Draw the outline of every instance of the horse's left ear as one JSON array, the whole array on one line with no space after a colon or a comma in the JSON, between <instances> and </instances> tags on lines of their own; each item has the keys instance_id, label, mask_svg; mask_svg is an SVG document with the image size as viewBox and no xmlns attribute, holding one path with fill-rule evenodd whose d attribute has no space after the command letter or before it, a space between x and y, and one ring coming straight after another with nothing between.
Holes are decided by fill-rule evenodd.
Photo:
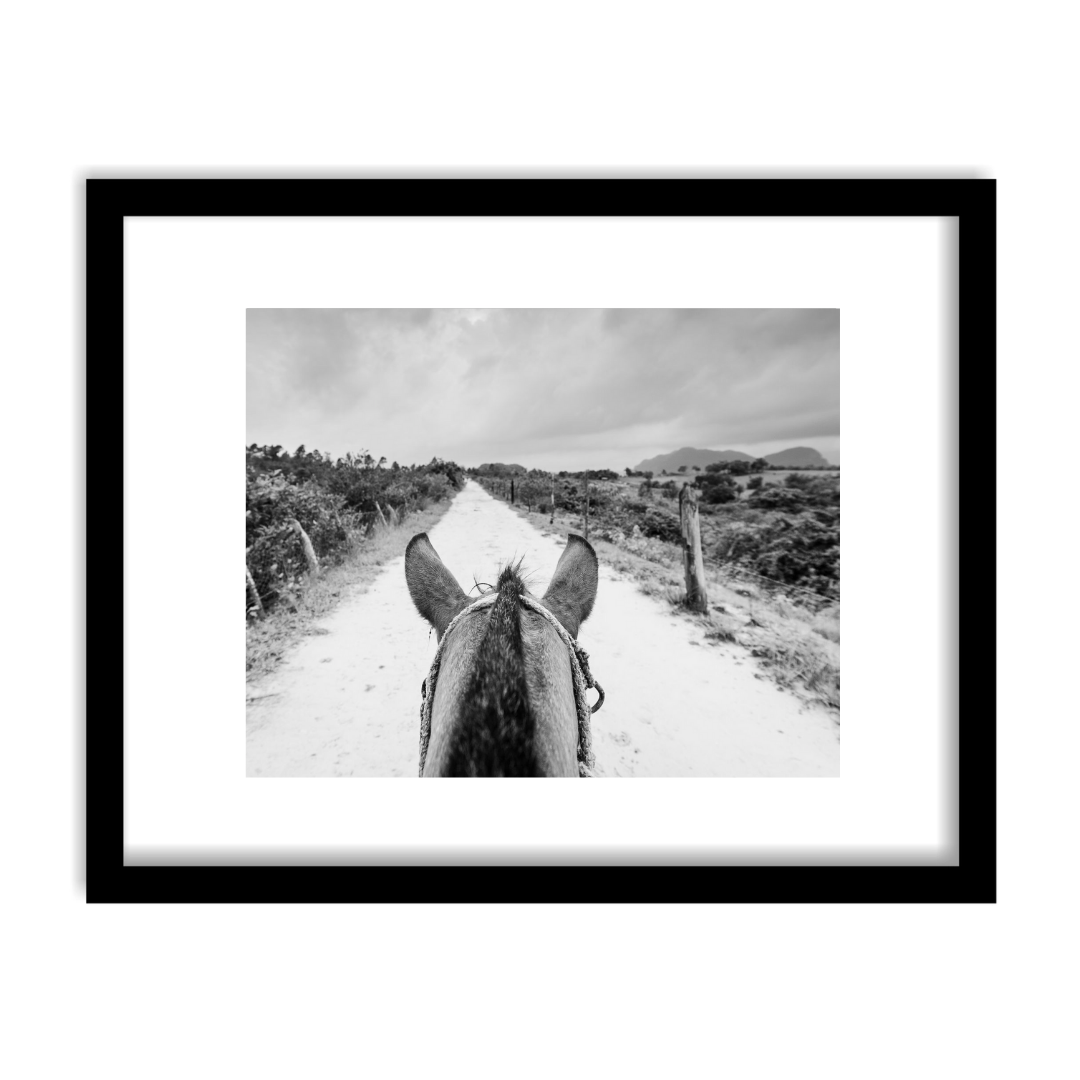
<instances>
[{"instance_id":1,"label":"horse's left ear","mask_svg":"<svg viewBox=\"0 0 1080 1080\"><path fill-rule=\"evenodd\" d=\"M590 614L596 597L598 582L598 561L593 548L584 538L576 534L568 534L566 546L558 562L554 575L542 600L572 637L576 638L580 625Z\"/></svg>"},{"instance_id":2,"label":"horse's left ear","mask_svg":"<svg viewBox=\"0 0 1080 1080\"><path fill-rule=\"evenodd\" d=\"M418 611L434 628L440 640L449 622L468 602L468 598L454 577L446 567L430 542L426 533L415 535L407 546L405 557L405 572L410 595Z\"/></svg>"}]
</instances>

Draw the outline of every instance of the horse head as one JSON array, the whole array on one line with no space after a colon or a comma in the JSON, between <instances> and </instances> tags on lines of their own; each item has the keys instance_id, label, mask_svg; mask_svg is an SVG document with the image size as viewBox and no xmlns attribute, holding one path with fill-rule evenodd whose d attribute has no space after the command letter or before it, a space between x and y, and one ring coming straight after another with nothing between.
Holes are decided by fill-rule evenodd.
<instances>
[{"instance_id":1,"label":"horse head","mask_svg":"<svg viewBox=\"0 0 1080 1080\"><path fill-rule=\"evenodd\" d=\"M598 584L598 562L593 548L582 537L571 533L544 596L533 597L521 577L520 564L503 567L495 587L472 602L438 555L425 533L411 539L405 554L406 581L414 605L435 631L440 645L428 679L421 728L421 773L425 776L576 776L586 774L589 762L588 707L584 700L584 687L595 685L588 671L587 656L576 643L578 630L593 608Z\"/></svg>"}]
</instances>

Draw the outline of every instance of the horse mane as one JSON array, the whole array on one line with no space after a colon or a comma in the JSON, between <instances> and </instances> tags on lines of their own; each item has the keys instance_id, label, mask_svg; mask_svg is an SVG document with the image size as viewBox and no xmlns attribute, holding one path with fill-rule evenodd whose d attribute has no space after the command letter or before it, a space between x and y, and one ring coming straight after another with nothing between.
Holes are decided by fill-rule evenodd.
<instances>
[{"instance_id":1,"label":"horse mane","mask_svg":"<svg viewBox=\"0 0 1080 1080\"><path fill-rule=\"evenodd\" d=\"M476 653L475 667L466 684L462 709L451 743L448 759L449 776L532 776L538 774L535 746L535 721L529 704L521 626L521 597L526 590L519 561L501 568L494 591L498 594L489 614L486 628Z\"/></svg>"}]
</instances>

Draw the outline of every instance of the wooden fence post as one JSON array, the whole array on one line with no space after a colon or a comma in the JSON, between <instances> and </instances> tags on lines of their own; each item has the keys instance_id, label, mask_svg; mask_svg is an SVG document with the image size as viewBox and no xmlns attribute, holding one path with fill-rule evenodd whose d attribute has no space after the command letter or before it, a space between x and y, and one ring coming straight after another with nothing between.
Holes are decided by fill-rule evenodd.
<instances>
[{"instance_id":1,"label":"wooden fence post","mask_svg":"<svg viewBox=\"0 0 1080 1080\"><path fill-rule=\"evenodd\" d=\"M588 541L589 525L589 485L588 468L585 471L585 498L584 521L584 538Z\"/></svg>"},{"instance_id":2,"label":"wooden fence post","mask_svg":"<svg viewBox=\"0 0 1080 1080\"><path fill-rule=\"evenodd\" d=\"M249 568L245 567L246 571L246 581L247 591L251 602L250 606L255 607L259 618L265 617L265 610Z\"/></svg>"},{"instance_id":3,"label":"wooden fence post","mask_svg":"<svg viewBox=\"0 0 1080 1080\"><path fill-rule=\"evenodd\" d=\"M689 484L684 482L679 497L679 503L685 576L688 606L702 613L708 613L708 604L700 537L699 517L696 494Z\"/></svg>"},{"instance_id":4,"label":"wooden fence post","mask_svg":"<svg viewBox=\"0 0 1080 1080\"><path fill-rule=\"evenodd\" d=\"M303 529L298 520L293 519L292 524L294 530L300 538L309 572L313 577L317 577L319 572L319 565L318 560L309 537Z\"/></svg>"}]
</instances>

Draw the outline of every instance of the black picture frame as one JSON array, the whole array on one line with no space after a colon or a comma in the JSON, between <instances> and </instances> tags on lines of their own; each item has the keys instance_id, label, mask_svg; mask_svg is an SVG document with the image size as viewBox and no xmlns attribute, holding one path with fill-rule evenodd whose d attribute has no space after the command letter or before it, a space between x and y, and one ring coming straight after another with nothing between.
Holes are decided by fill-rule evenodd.
<instances>
[{"instance_id":1,"label":"black picture frame","mask_svg":"<svg viewBox=\"0 0 1080 1080\"><path fill-rule=\"evenodd\" d=\"M540 866L303 866L221 865L129 866L124 863L124 716L124 664L112 635L87 634L86 813L87 901L92 902L555 902L834 903L996 903L996 825L995 582L990 572L968 589L969 651L979 649L980 685L991 688L978 706L977 730L965 748L963 787L956 761L954 845L958 854L960 804L965 824L963 860L955 865L900 865ZM996 185L993 179L543 179L359 179L355 180L93 179L86 182L86 265L87 427L92 439L124 396L124 218L141 216L394 216L459 215L957 217L963 259L955 318L963 354L978 363L983 414L995 414ZM92 573L98 560L113 563L117 485L90 471L87 502L88 612L122 609L115 578ZM995 470L993 456L965 480L975 487L981 521L995 521ZM996 564L993 527L980 537L981 567ZM958 501L958 464L951 463L947 493ZM118 431L110 424L109 443L114 450Z\"/></svg>"}]
</instances>

